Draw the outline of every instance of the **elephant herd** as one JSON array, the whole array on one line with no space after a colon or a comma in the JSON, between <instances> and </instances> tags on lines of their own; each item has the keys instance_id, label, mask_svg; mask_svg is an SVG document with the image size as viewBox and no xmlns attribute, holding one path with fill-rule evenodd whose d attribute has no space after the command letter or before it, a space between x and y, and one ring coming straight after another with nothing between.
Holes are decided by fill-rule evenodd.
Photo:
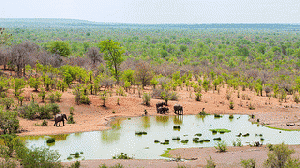
<instances>
[{"instance_id":1,"label":"elephant herd","mask_svg":"<svg viewBox=\"0 0 300 168\"><path fill-rule=\"evenodd\" d=\"M163 107L164 105L166 106L166 103L164 102L158 102L156 105L157 113L164 114L169 112L169 108L167 107ZM174 107L174 113L179 115L183 115L183 107L179 104L175 104Z\"/></svg>"},{"instance_id":2,"label":"elephant herd","mask_svg":"<svg viewBox=\"0 0 300 168\"><path fill-rule=\"evenodd\" d=\"M164 107L165 104L165 106L168 105L164 102L160 102L156 104L157 112L157 113L164 114L169 112L169 108L168 107ZM60 127L60 122L63 122L63 127L64 125L64 118L67 122L68 121L66 115L67 114L59 114L55 115L55 119L54 117L55 122L54 126L58 126L58 122L59 124ZM183 115L183 107L179 104L175 104L174 107L174 113L178 115ZM146 115L146 112L145 113Z\"/></svg>"}]
</instances>

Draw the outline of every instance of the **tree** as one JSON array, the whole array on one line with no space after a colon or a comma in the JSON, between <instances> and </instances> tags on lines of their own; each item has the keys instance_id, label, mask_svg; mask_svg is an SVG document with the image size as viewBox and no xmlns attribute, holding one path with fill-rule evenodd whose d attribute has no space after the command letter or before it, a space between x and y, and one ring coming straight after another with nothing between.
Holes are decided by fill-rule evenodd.
<instances>
[{"instance_id":1,"label":"tree","mask_svg":"<svg viewBox=\"0 0 300 168\"><path fill-rule=\"evenodd\" d=\"M51 52L53 54L57 54L61 56L65 56L65 57L70 55L71 53L71 48L69 43L68 42L60 41L52 41L54 42L50 42L47 47L49 52Z\"/></svg>"},{"instance_id":2,"label":"tree","mask_svg":"<svg viewBox=\"0 0 300 168\"><path fill-rule=\"evenodd\" d=\"M32 60L31 55L39 49L39 47L37 44L29 42L23 42L23 43L13 46L11 53L11 58L12 64L16 66L17 68L17 72L19 76L22 68L23 70L23 76L25 76L25 65L29 63Z\"/></svg>"},{"instance_id":3,"label":"tree","mask_svg":"<svg viewBox=\"0 0 300 168\"><path fill-rule=\"evenodd\" d=\"M91 47L86 54L90 59L92 63L93 67L95 67L97 62L102 62L102 59L99 48L95 47Z\"/></svg>"},{"instance_id":4,"label":"tree","mask_svg":"<svg viewBox=\"0 0 300 168\"><path fill-rule=\"evenodd\" d=\"M125 52L118 42L115 42L111 40L108 40L100 42L101 50L101 52L104 52L104 60L107 61L107 64L112 73L115 77L117 81L117 83L119 83L119 79L120 73L119 68L120 70L120 65L124 60L124 58L122 56Z\"/></svg>"},{"instance_id":5,"label":"tree","mask_svg":"<svg viewBox=\"0 0 300 168\"><path fill-rule=\"evenodd\" d=\"M145 87L143 86L149 85L151 80L152 80L153 76L153 74L151 70L150 64L144 61L139 62L136 66L135 77L136 81L140 82L141 83L143 88Z\"/></svg>"}]
</instances>

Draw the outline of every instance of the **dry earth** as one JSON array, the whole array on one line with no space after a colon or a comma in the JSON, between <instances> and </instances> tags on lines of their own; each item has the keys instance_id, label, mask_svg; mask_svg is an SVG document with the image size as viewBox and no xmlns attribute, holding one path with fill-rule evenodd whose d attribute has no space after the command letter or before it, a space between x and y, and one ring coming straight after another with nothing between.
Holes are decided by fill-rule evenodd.
<instances>
[{"instance_id":1,"label":"dry earth","mask_svg":"<svg viewBox=\"0 0 300 168\"><path fill-rule=\"evenodd\" d=\"M288 95L286 102L280 103L276 98L269 98L264 95L263 97L256 96L256 93L248 90L244 91L240 91L240 98L238 98L238 92L230 88L229 90L226 85L220 89L220 93L210 91L206 92L202 91L202 98L201 102L195 101L195 94L185 89L177 91L180 97L178 101L168 101L168 105L170 109L169 115L175 115L173 112L173 105L177 103L181 104L184 110L184 114L197 114L204 108L207 113L215 114L255 114L255 122L258 118L260 124L265 124L273 127L293 129L300 129L299 116L300 118L299 105L293 102L292 95ZM75 105L74 96L71 89L63 93L60 104L61 112L70 115L69 108L73 106L75 110L74 115L75 124L66 124L60 127L54 127L54 120L48 120L48 126L35 126L41 124L43 120L28 120L20 118L20 126L23 131L19 134L20 136L33 135L44 135L69 133L110 129L108 123L115 117L123 116L126 117L143 116L145 108L149 115L162 115L156 113L155 103L163 100L155 99L151 99L149 107L142 104L142 98L138 97L137 90L135 94L131 90L126 97L116 96L114 92L106 101L106 108L102 107L103 101L97 96L93 95L89 96L92 105ZM244 147L240 148L230 147L229 152L223 153L217 153L215 148L197 148L172 150L170 152L175 158L179 153L182 158L198 158L198 159L179 163L175 162L168 162L164 160L85 160L80 163L85 167L97 167L101 164L112 165L119 163L127 167L177 167L178 164L190 165L192 167L201 167L206 165L206 161L211 155L213 160L217 163L217 167L239 167L240 158L255 158L260 165L267 157L267 150L263 147L256 148ZM229 100L226 99L226 93L227 89L231 94L231 99L234 103L234 110L229 110ZM24 97L30 97L31 92L37 96L38 92L33 92L32 88L25 88ZM290 146L296 149L297 153L294 155L299 156L299 146ZM251 100L242 100L242 95L248 96ZM151 88L147 86L143 92L150 92ZM249 110L250 102L255 108L255 110ZM295 126L286 126L287 123L295 123ZM120 105L116 105L118 97L120 101ZM63 163L67 165L71 163Z\"/></svg>"}]
</instances>

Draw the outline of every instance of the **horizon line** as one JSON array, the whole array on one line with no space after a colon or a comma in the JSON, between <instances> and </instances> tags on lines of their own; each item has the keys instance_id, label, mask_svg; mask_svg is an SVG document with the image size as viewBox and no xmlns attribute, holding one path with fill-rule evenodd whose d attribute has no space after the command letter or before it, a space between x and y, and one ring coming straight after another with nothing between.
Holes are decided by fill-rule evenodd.
<instances>
[{"instance_id":1,"label":"horizon line","mask_svg":"<svg viewBox=\"0 0 300 168\"><path fill-rule=\"evenodd\" d=\"M218 22L212 23L166 23L168 22L162 23L139 23L121 22L103 22L87 20L80 19L68 18L0 18L0 20L11 19L38 19L52 19L73 20L85 21L89 22L98 23L115 24L143 24L148 25L155 24L153 25L168 24L184 24L188 25L203 24L300 24L300 23L281 23L275 22L269 23L255 22L257 23L251 22L231 22L221 23L223 22L217 23Z\"/></svg>"}]
</instances>

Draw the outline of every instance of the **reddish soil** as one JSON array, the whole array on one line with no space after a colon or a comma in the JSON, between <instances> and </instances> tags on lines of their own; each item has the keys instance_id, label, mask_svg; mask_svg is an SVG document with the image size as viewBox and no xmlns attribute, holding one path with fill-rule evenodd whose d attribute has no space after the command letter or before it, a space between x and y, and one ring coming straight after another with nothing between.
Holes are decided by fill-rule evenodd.
<instances>
[{"instance_id":1,"label":"reddish soil","mask_svg":"<svg viewBox=\"0 0 300 168\"><path fill-rule=\"evenodd\" d=\"M190 92L185 88L177 90L180 97L178 101L168 101L168 106L170 109L169 115L174 115L173 105L177 103L182 104L184 115L191 114L197 114L204 108L207 113L226 114L255 114L254 122L258 119L260 124L265 124L274 127L293 129L300 129L299 116L300 118L299 105L293 102L292 95L288 95L286 102L281 103L275 98L262 97L256 96L256 93L248 90L244 91L240 91L240 98L238 98L238 92L233 90L232 88L228 89L231 93L231 99L234 103L234 110L229 110L229 100L226 99L226 93L227 87L225 84L225 88L221 87L220 92L214 91L202 92L202 98L201 102L195 101L195 95L193 91L190 98ZM108 124L114 117L125 116L123 117L143 116L145 108L149 115L163 115L156 113L156 103L163 100L157 99L151 99L149 107L142 104L142 98L139 98L137 91L134 95L131 90L126 97L116 96L115 91L106 101L106 108L102 107L103 102L98 96L90 95L91 105L75 105L74 96L71 89L63 93L62 98L60 103L61 113L65 113L69 117L69 108L73 106L75 110L74 115L75 124L64 124L66 126L54 127L54 120L46 120L49 126L36 126L41 124L44 120L29 120L20 118L20 125L23 132L19 133L20 136L31 135L40 135L59 134L110 129ZM209 159L209 154L216 163L218 167L239 167L240 159L251 158L256 158L257 163L261 164L267 157L267 151L264 147L256 148L245 147L239 148L230 147L229 152L223 153L217 153L215 148L206 148L180 149L169 152L176 157L179 153L182 158L196 158L198 159L184 162L168 162L164 160L92 160L80 161L84 167L97 167L104 162L108 166L120 163L125 166L136 167L177 167L177 164L181 164L189 165L193 167L201 167L206 165L206 159ZM25 88L24 96L29 98L31 93L36 95L37 102L42 101L38 99L37 92L33 92L32 88ZM242 100L242 94L249 96L250 100ZM151 88L147 86L143 92L150 92ZM255 110L249 110L250 102L255 108ZM286 126L287 123L295 124L295 126ZM297 151L295 155L299 155L298 147L296 147ZM117 98L119 98L120 105L117 105Z\"/></svg>"}]
</instances>

